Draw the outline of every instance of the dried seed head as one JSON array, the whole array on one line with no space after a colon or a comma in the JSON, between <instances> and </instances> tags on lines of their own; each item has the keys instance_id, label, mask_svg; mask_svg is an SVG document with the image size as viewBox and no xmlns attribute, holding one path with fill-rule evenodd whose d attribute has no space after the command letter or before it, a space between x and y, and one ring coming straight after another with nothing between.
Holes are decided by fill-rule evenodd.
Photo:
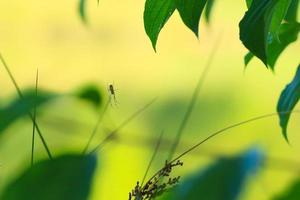
<instances>
[{"instance_id":1,"label":"dried seed head","mask_svg":"<svg viewBox=\"0 0 300 200\"><path fill-rule=\"evenodd\" d=\"M144 186L138 184L140 183L138 181L135 187L129 195L129 200L130 200L134 197L135 200L149 200L156 196L158 196L175 185L179 182L180 176L175 177L171 177L171 175L173 168L178 166L182 166L183 164L184 163L179 160L171 162L166 161L164 167L161 169L153 176L146 182ZM164 177L169 177L167 182L163 182L163 178L166 178Z\"/></svg>"}]
</instances>

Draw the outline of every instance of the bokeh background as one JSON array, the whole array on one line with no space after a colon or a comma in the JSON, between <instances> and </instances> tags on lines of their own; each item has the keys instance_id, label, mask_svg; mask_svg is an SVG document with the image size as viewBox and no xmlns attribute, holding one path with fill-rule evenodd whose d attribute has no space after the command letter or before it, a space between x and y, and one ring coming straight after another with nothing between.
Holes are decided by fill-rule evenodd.
<instances>
[{"instance_id":1,"label":"bokeh background","mask_svg":"<svg viewBox=\"0 0 300 200\"><path fill-rule=\"evenodd\" d=\"M266 69L263 64L256 59L252 61L245 71L242 58L247 52L239 40L238 24L246 9L245 1L217 1L209 25L203 19L200 26L200 38L198 39L182 23L177 12L170 19L160 35L157 48L158 52L154 52L143 28L143 13L144 1L113 1L101 0L99 7L96 0L87 1L88 24L84 25L79 17L77 1L27 1L11 0L0 2L0 51L6 59L20 86L24 88L34 87L36 69L39 69L39 88L66 94L71 93L85 84L96 84L107 95L106 86L112 82L117 89L118 106L110 107L105 117L103 125L93 143L94 146L105 137L105 130L111 130L135 111L157 96L157 101L139 117L119 132L117 136L99 152L99 163L90 199L128 199L128 193L142 177L154 148L154 142L163 128L165 130L164 141L160 152L151 169L151 174L163 164L172 140L182 118L194 88L216 42L222 32L220 44L190 120L185 131L177 153L182 151L214 131L234 123L259 115L276 112L276 104L281 91L292 78L299 63L300 42L293 43L281 56L277 63L275 72ZM300 155L299 116L294 115L289 124L290 146L282 137L277 117L267 119L249 124L231 131L208 142L184 158L185 167L178 170L181 175L187 175L213 162L218 157L236 154L256 145L271 159L248 184L242 195L242 199L269 199L283 190L299 176ZM65 97L52 102L38 111L38 119L51 149L55 155L80 151L86 143L96 121L99 111L90 105ZM0 146L0 183L1 189L30 164L31 131L32 125L28 119L24 118L15 123L1 135ZM17 95L3 67L0 71L0 104L4 105ZM36 156L41 159L46 156L40 142L37 142Z\"/></svg>"}]
</instances>

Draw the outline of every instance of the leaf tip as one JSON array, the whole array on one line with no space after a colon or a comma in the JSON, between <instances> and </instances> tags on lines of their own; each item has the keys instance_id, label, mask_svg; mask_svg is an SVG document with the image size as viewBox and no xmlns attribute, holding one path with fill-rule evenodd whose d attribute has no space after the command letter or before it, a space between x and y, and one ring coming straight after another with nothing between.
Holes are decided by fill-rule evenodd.
<instances>
[{"instance_id":1,"label":"leaf tip","mask_svg":"<svg viewBox=\"0 0 300 200\"><path fill-rule=\"evenodd\" d=\"M79 3L78 9L80 18L83 23L83 24L87 25L88 24L88 20L87 19L85 10L86 8L86 4L85 0L80 0Z\"/></svg>"},{"instance_id":2,"label":"leaf tip","mask_svg":"<svg viewBox=\"0 0 300 200\"><path fill-rule=\"evenodd\" d=\"M157 42L157 38L152 38L150 37L151 42L152 46L153 49L156 54L157 52L157 47L156 46Z\"/></svg>"},{"instance_id":3,"label":"leaf tip","mask_svg":"<svg viewBox=\"0 0 300 200\"><path fill-rule=\"evenodd\" d=\"M286 142L290 145L290 143L287 133L287 128L286 127L282 127L282 133L284 138Z\"/></svg>"},{"instance_id":4,"label":"leaf tip","mask_svg":"<svg viewBox=\"0 0 300 200\"><path fill-rule=\"evenodd\" d=\"M198 28L199 27L195 28L192 30L196 37L199 39L199 32Z\"/></svg>"}]
</instances>

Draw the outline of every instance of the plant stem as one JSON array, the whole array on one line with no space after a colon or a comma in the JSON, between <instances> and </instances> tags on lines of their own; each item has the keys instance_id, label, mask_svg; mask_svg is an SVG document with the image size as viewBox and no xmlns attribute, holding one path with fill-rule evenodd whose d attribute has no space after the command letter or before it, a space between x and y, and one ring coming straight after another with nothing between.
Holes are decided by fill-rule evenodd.
<instances>
[{"instance_id":1,"label":"plant stem","mask_svg":"<svg viewBox=\"0 0 300 200\"><path fill-rule=\"evenodd\" d=\"M38 69L37 71L36 77L35 90L35 102L33 114L34 121L33 124L32 139L31 157L31 167L33 166L34 162L34 154L35 138L35 132L36 128L35 123L36 125L36 108L37 104L38 92Z\"/></svg>"},{"instance_id":2,"label":"plant stem","mask_svg":"<svg viewBox=\"0 0 300 200\"><path fill-rule=\"evenodd\" d=\"M103 117L105 114L107 110L110 103L108 100L104 107L102 112L100 114L97 121L95 126L91 134L87 143L82 152L82 154L86 154L87 151L90 145L90 144L92 141L97 132L99 126L102 121Z\"/></svg>"},{"instance_id":3,"label":"plant stem","mask_svg":"<svg viewBox=\"0 0 300 200\"><path fill-rule=\"evenodd\" d=\"M174 143L171 148L168 158L169 161L174 155L174 153L175 153L183 133L189 120L196 103L201 89L205 80L212 65L212 61L213 61L219 46L221 38L221 35L220 35L216 42L210 55L203 71L200 76L197 84L195 88L189 104L185 113L182 121L176 134L175 138Z\"/></svg>"},{"instance_id":4,"label":"plant stem","mask_svg":"<svg viewBox=\"0 0 300 200\"><path fill-rule=\"evenodd\" d=\"M94 153L103 147L105 144L107 142L121 129L134 119L145 110L156 101L156 98L155 98L152 100L147 104L138 110L134 113L122 123L115 129L109 133L109 135L99 144L88 154L90 154Z\"/></svg>"},{"instance_id":5,"label":"plant stem","mask_svg":"<svg viewBox=\"0 0 300 200\"><path fill-rule=\"evenodd\" d=\"M34 117L30 112L28 114L31 120L34 124L36 128L36 130L41 140L49 158L50 159L52 160L52 156L49 148L47 144L39 127L37 123L35 122ZM19 87L10 70L1 53L0 54L0 59L6 70L17 91L18 95L19 95L20 99L23 99L23 95Z\"/></svg>"},{"instance_id":6,"label":"plant stem","mask_svg":"<svg viewBox=\"0 0 300 200\"><path fill-rule=\"evenodd\" d=\"M144 182L148 173L153 162L155 157L156 157L158 150L162 140L162 138L164 131L162 131L160 135L156 145L152 156L149 162L143 178L141 183L141 187L143 187Z\"/></svg>"},{"instance_id":7,"label":"plant stem","mask_svg":"<svg viewBox=\"0 0 300 200\"><path fill-rule=\"evenodd\" d=\"M231 125L221 129L209 135L209 136L197 143L193 146L189 148L178 156L171 160L169 163L173 163L175 162L190 152L197 148L202 144L215 137L227 131L241 126L249 123L252 122L268 118L276 116L279 114L283 114L294 113L300 114L300 110L293 110L295 111L290 111L282 112L267 114L245 120ZM153 175L149 180L153 179L153 178L163 170L163 168L162 168Z\"/></svg>"}]
</instances>

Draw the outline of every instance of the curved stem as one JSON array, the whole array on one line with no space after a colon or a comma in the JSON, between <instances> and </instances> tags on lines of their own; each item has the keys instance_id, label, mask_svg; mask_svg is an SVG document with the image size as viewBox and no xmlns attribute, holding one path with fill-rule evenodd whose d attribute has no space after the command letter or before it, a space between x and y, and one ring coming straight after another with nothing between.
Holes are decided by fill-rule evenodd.
<instances>
[{"instance_id":1,"label":"curved stem","mask_svg":"<svg viewBox=\"0 0 300 200\"><path fill-rule=\"evenodd\" d=\"M171 148L168 158L169 159L170 159L174 156L174 152L175 153L181 138L189 119L195 106L201 89L207 76L210 69L215 56L217 51L219 47L220 41L222 37L222 34L220 34L215 44L211 53L210 54L204 69L200 76L197 84L195 88L191 99L182 121L176 134L175 138L174 143Z\"/></svg>"},{"instance_id":2,"label":"curved stem","mask_svg":"<svg viewBox=\"0 0 300 200\"><path fill-rule=\"evenodd\" d=\"M268 118L273 117L279 114L297 113L300 114L300 110L293 110L295 111L290 111L282 112L267 114L245 120L231 125L221 129L211 134L207 137L185 151L179 155L169 162L169 163L173 163L175 162L190 152L197 148L202 144L215 137L227 131L241 126L249 123L252 122ZM152 180L156 175L160 173L163 169L161 169L155 173L149 180Z\"/></svg>"}]
</instances>

